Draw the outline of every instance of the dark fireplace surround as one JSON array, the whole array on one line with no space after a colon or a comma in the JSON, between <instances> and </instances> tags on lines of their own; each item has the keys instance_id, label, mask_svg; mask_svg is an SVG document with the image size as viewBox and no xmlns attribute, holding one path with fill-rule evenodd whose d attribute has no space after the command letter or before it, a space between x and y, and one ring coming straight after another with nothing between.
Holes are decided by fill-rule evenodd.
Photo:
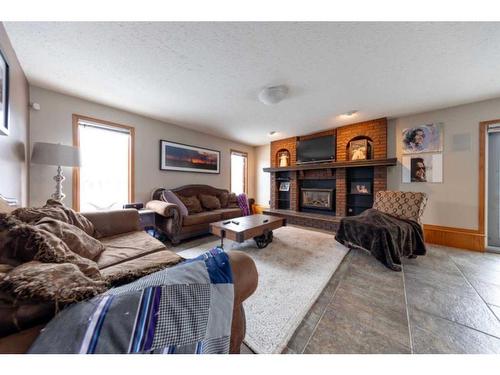
<instances>
[{"instance_id":1,"label":"dark fireplace surround","mask_svg":"<svg viewBox=\"0 0 500 375\"><path fill-rule=\"evenodd\" d=\"M336 187L336 183L335 179L306 179L302 180L299 180L299 212L318 213L328 215L335 215Z\"/></svg>"}]
</instances>

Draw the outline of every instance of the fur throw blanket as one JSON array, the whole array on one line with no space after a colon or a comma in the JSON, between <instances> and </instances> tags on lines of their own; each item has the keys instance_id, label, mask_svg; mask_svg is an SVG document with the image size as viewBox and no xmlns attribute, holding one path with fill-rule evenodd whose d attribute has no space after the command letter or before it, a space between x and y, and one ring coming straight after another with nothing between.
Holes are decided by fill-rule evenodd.
<instances>
[{"instance_id":1,"label":"fur throw blanket","mask_svg":"<svg viewBox=\"0 0 500 375\"><path fill-rule=\"evenodd\" d=\"M2 290L10 293L20 299L46 301L53 301L57 303L69 303L78 301L92 297L105 291L107 286L105 282L100 280L94 280L82 274L76 265L68 263L58 264L33 261L22 264L5 275L1 283Z\"/></svg>"},{"instance_id":2,"label":"fur throw blanket","mask_svg":"<svg viewBox=\"0 0 500 375\"><path fill-rule=\"evenodd\" d=\"M39 208L19 208L13 211L10 215L25 223L33 224L44 218L52 218L75 226L91 236L95 236L95 229L93 224L86 217L70 208L66 207L62 203L52 199L49 199L43 207Z\"/></svg>"},{"instance_id":3,"label":"fur throw blanket","mask_svg":"<svg viewBox=\"0 0 500 375\"><path fill-rule=\"evenodd\" d=\"M375 209L368 209L359 215L350 217L343 218L336 233L335 239L346 246L351 246L363 248L371 252L373 256L382 262L389 268L396 271L401 271L401 257L414 257L418 255L425 255L426 251L422 227L415 221L396 217L382 212Z\"/></svg>"}]
</instances>

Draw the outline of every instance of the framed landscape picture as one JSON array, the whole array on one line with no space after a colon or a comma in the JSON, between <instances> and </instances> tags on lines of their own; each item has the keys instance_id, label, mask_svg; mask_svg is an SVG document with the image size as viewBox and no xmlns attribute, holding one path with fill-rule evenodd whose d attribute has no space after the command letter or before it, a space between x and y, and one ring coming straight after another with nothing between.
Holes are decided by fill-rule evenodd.
<instances>
[{"instance_id":1,"label":"framed landscape picture","mask_svg":"<svg viewBox=\"0 0 500 375\"><path fill-rule=\"evenodd\" d=\"M179 143L164 140L160 140L160 170L168 170L189 172L210 173L216 174L220 173L220 151L213 150L200 147L187 145Z\"/></svg>"},{"instance_id":2,"label":"framed landscape picture","mask_svg":"<svg viewBox=\"0 0 500 375\"><path fill-rule=\"evenodd\" d=\"M8 120L8 111L9 89L9 69L8 64L1 50L0 52L0 135L8 135L9 131Z\"/></svg>"}]
</instances>

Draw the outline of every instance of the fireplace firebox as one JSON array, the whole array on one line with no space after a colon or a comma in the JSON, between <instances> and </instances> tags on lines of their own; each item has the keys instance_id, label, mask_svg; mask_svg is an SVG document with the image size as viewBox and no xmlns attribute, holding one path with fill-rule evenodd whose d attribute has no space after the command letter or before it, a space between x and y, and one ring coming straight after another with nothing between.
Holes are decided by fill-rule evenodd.
<instances>
[{"instance_id":1,"label":"fireplace firebox","mask_svg":"<svg viewBox=\"0 0 500 375\"><path fill-rule=\"evenodd\" d=\"M298 211L309 213L313 213L325 215L335 215L336 205L336 182L335 178L327 179L323 178L317 179L305 178L307 179L299 179L298 188L298 205L297 207Z\"/></svg>"},{"instance_id":2,"label":"fireplace firebox","mask_svg":"<svg viewBox=\"0 0 500 375\"><path fill-rule=\"evenodd\" d=\"M333 194L334 190L332 189L303 188L301 190L301 207L304 208L316 209L327 210L333 210Z\"/></svg>"}]
</instances>

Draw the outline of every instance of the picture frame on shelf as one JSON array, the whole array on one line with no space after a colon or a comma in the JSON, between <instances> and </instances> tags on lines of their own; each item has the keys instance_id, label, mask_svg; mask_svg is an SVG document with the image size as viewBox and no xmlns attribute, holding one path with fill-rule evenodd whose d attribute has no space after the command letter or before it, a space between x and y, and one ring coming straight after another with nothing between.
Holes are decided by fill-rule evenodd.
<instances>
[{"instance_id":1,"label":"picture frame on shelf","mask_svg":"<svg viewBox=\"0 0 500 375\"><path fill-rule=\"evenodd\" d=\"M220 172L220 151L205 148L197 146L188 145L170 141L160 140L160 169L164 170L188 172L219 174Z\"/></svg>"},{"instance_id":2,"label":"picture frame on shelf","mask_svg":"<svg viewBox=\"0 0 500 375\"><path fill-rule=\"evenodd\" d=\"M284 191L288 192L290 189L290 182L281 182L279 187L279 191Z\"/></svg>"},{"instance_id":3,"label":"picture frame on shelf","mask_svg":"<svg viewBox=\"0 0 500 375\"><path fill-rule=\"evenodd\" d=\"M8 135L9 133L9 94L9 67L6 57L0 49L0 135Z\"/></svg>"},{"instance_id":4,"label":"picture frame on shelf","mask_svg":"<svg viewBox=\"0 0 500 375\"><path fill-rule=\"evenodd\" d=\"M350 194L368 195L372 194L371 182L369 181L352 181L351 184Z\"/></svg>"}]
</instances>

